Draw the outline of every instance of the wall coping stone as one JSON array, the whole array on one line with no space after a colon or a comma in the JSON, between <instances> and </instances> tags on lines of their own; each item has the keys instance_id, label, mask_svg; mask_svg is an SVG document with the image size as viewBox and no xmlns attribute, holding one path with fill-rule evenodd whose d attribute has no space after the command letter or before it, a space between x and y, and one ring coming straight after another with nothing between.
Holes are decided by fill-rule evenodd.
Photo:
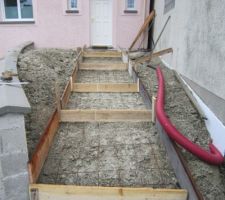
<instances>
[{"instance_id":1,"label":"wall coping stone","mask_svg":"<svg viewBox=\"0 0 225 200\"><path fill-rule=\"evenodd\" d=\"M30 112L31 108L22 86L23 85L1 85L1 80L0 82L0 115L3 115L9 113L22 113L24 114ZM22 44L13 49L8 51L5 56L1 61L0 71L0 75L5 71L10 71L16 74L18 73L17 70L17 63L19 54L23 52L26 48L31 47L33 47L34 43L29 41ZM11 83L16 82L16 83L20 82L17 76L14 76L12 81L9 82Z\"/></svg>"}]
</instances>

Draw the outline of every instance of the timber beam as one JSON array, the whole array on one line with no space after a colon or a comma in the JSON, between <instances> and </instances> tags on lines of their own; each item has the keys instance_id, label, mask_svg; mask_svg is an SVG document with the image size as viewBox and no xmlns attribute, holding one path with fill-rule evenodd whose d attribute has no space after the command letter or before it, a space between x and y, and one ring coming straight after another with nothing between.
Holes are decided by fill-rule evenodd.
<instances>
[{"instance_id":1,"label":"timber beam","mask_svg":"<svg viewBox=\"0 0 225 200\"><path fill-rule=\"evenodd\" d=\"M141 200L186 200L188 195L186 190L180 189L164 189L142 188L135 188L113 187L107 187L85 186L59 185L35 184L31 184L30 187L30 196L37 197L42 200L59 200L63 199L70 200L98 200L102 199L107 200L132 200L136 199Z\"/></svg>"},{"instance_id":2,"label":"timber beam","mask_svg":"<svg viewBox=\"0 0 225 200\"><path fill-rule=\"evenodd\" d=\"M134 92L133 93L139 92L138 84L136 83L74 83L72 89L73 92L89 92L93 93L98 92L103 92L118 93Z\"/></svg>"},{"instance_id":3,"label":"timber beam","mask_svg":"<svg viewBox=\"0 0 225 200\"><path fill-rule=\"evenodd\" d=\"M151 120L151 110L136 110L116 109L104 109L99 110L93 109L77 109L73 110L61 110L60 116L61 116L60 122L65 122L150 122Z\"/></svg>"},{"instance_id":4,"label":"timber beam","mask_svg":"<svg viewBox=\"0 0 225 200\"><path fill-rule=\"evenodd\" d=\"M121 58L122 54L121 52L115 51L96 51L90 52L92 51L88 51L84 52L84 58Z\"/></svg>"}]
</instances>

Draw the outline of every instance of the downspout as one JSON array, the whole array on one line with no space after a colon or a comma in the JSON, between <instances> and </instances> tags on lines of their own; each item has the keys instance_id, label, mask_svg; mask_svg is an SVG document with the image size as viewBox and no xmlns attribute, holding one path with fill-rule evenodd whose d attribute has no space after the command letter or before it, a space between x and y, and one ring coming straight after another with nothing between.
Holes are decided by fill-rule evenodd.
<instances>
[{"instance_id":1,"label":"downspout","mask_svg":"<svg viewBox=\"0 0 225 200\"><path fill-rule=\"evenodd\" d=\"M164 79L163 74L160 68L161 67L158 67L156 73L157 73L158 83L157 101L156 104L156 112L157 118L165 130L169 137L188 151L196 156L200 159L212 165L219 165L223 164L224 160L224 158L217 148L211 143L210 142L209 147L210 151L207 151L203 149L203 148L196 144L191 141L179 132L176 128L170 121L166 115L165 111L164 110Z\"/></svg>"}]
</instances>

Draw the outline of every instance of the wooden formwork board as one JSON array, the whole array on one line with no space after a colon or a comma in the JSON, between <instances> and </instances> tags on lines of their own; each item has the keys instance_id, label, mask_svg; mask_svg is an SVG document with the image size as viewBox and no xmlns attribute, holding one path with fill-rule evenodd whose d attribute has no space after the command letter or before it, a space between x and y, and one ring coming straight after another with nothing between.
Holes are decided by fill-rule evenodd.
<instances>
[{"instance_id":1,"label":"wooden formwork board","mask_svg":"<svg viewBox=\"0 0 225 200\"><path fill-rule=\"evenodd\" d=\"M34 185L30 185L30 192L31 200L33 200L38 197L39 200L187 200L187 191L182 189L164 189L142 188L135 188L113 187L105 187L83 186L59 185L32 184Z\"/></svg>"},{"instance_id":2,"label":"wooden formwork board","mask_svg":"<svg viewBox=\"0 0 225 200\"><path fill-rule=\"evenodd\" d=\"M31 159L28 164L30 179L31 184L36 182L38 178L45 161L47 157L48 153L53 141L55 135L59 125L60 116L57 110L55 110L55 111L50 119L44 132L42 135L40 140Z\"/></svg>"},{"instance_id":3,"label":"wooden formwork board","mask_svg":"<svg viewBox=\"0 0 225 200\"><path fill-rule=\"evenodd\" d=\"M128 64L124 63L81 63L79 67L80 70L102 70L106 71L119 70L124 71L128 69Z\"/></svg>"},{"instance_id":4,"label":"wooden formwork board","mask_svg":"<svg viewBox=\"0 0 225 200\"><path fill-rule=\"evenodd\" d=\"M129 121L134 122L150 122L151 120L151 110L132 110L114 109L112 110L108 109L104 110L88 109L78 109L74 110L61 110L61 115L60 113L61 118L60 122L120 122L124 121L129 122Z\"/></svg>"},{"instance_id":5,"label":"wooden formwork board","mask_svg":"<svg viewBox=\"0 0 225 200\"><path fill-rule=\"evenodd\" d=\"M116 93L114 92L119 93L126 92L139 92L138 84L136 83L131 83L133 84L127 83L74 83L73 86L73 92L109 92Z\"/></svg>"},{"instance_id":6,"label":"wooden formwork board","mask_svg":"<svg viewBox=\"0 0 225 200\"><path fill-rule=\"evenodd\" d=\"M61 99L61 108L65 108L69 100L71 93L72 88L71 85L70 81L69 81L66 86Z\"/></svg>"},{"instance_id":7,"label":"wooden formwork board","mask_svg":"<svg viewBox=\"0 0 225 200\"><path fill-rule=\"evenodd\" d=\"M75 82L77 75L77 74L79 67L79 62L78 61L74 62L76 63L75 67L72 73L72 77L71 75L73 82Z\"/></svg>"},{"instance_id":8,"label":"wooden formwork board","mask_svg":"<svg viewBox=\"0 0 225 200\"><path fill-rule=\"evenodd\" d=\"M117 51L98 51L100 52L96 51L86 51L83 56L87 58L96 58L94 57L103 58L120 58L122 55L122 53Z\"/></svg>"}]
</instances>

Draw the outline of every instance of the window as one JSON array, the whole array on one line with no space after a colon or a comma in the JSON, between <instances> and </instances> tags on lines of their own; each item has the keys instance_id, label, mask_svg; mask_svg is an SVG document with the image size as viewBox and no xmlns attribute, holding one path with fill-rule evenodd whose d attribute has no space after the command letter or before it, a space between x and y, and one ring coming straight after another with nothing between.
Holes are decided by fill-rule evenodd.
<instances>
[{"instance_id":1,"label":"window","mask_svg":"<svg viewBox=\"0 0 225 200\"><path fill-rule=\"evenodd\" d=\"M3 0L1 5L3 9L3 16L4 20L9 21L28 21L33 19L33 11L32 0Z\"/></svg>"},{"instance_id":2,"label":"window","mask_svg":"<svg viewBox=\"0 0 225 200\"><path fill-rule=\"evenodd\" d=\"M126 9L129 10L135 10L136 9L135 6L136 8L135 4L135 0L126 0Z\"/></svg>"},{"instance_id":3,"label":"window","mask_svg":"<svg viewBox=\"0 0 225 200\"><path fill-rule=\"evenodd\" d=\"M165 0L164 9L164 14L165 14L171 10L175 7L175 0Z\"/></svg>"},{"instance_id":4,"label":"window","mask_svg":"<svg viewBox=\"0 0 225 200\"><path fill-rule=\"evenodd\" d=\"M77 0L69 0L69 10L77 10L78 9L77 4Z\"/></svg>"}]
</instances>

